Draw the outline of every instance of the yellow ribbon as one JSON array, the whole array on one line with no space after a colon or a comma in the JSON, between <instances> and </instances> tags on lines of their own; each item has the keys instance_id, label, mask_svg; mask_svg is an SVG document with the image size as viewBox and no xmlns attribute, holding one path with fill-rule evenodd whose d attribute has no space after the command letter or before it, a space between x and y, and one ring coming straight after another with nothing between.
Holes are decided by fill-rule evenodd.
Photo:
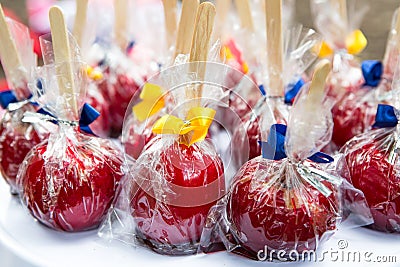
<instances>
[{"instance_id":1,"label":"yellow ribbon","mask_svg":"<svg viewBox=\"0 0 400 267\"><path fill-rule=\"evenodd\" d=\"M204 140L207 135L210 126L212 122L215 115L216 111L210 108L196 107L190 109L186 117L185 121L179 118L172 115L165 115L155 122L152 131L156 134L177 134L181 136L185 135L185 138L180 138L180 142L188 146L190 146L195 143Z\"/></svg>"},{"instance_id":2,"label":"yellow ribbon","mask_svg":"<svg viewBox=\"0 0 400 267\"><path fill-rule=\"evenodd\" d=\"M240 70L245 74L247 74L249 70L249 66L248 66L247 62L243 61L240 60L237 56L233 54L231 50L228 46L224 46L224 49L226 60L234 59L238 61L238 62L241 66L242 69Z\"/></svg>"},{"instance_id":3,"label":"yellow ribbon","mask_svg":"<svg viewBox=\"0 0 400 267\"><path fill-rule=\"evenodd\" d=\"M103 77L103 76L102 72L99 71L94 69L93 67L89 66L86 67L86 72L89 78L95 81L101 80Z\"/></svg>"},{"instance_id":4,"label":"yellow ribbon","mask_svg":"<svg viewBox=\"0 0 400 267\"><path fill-rule=\"evenodd\" d=\"M345 43L346 48L349 54L356 55L360 53L364 50L368 43L366 38L362 32L362 31L358 29L349 34L346 38ZM334 51L333 50L326 42L323 42L319 53L319 57L323 58L332 55Z\"/></svg>"},{"instance_id":5,"label":"yellow ribbon","mask_svg":"<svg viewBox=\"0 0 400 267\"><path fill-rule=\"evenodd\" d=\"M165 101L163 95L163 89L159 86L155 84L146 83L141 91L140 98L142 101L133 107L132 110L136 118L141 122L145 120L155 114L165 106Z\"/></svg>"}]
</instances>

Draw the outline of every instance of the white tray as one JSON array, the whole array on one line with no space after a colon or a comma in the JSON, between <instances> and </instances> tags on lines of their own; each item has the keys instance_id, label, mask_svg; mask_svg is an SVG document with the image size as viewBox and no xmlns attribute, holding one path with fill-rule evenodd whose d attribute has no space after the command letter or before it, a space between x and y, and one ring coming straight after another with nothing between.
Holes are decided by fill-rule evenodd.
<instances>
[{"instance_id":1,"label":"white tray","mask_svg":"<svg viewBox=\"0 0 400 267\"><path fill-rule=\"evenodd\" d=\"M263 265L270 266L285 266L289 264L296 266L400 266L400 235L394 234L385 234L363 228L340 231L330 240L320 248L320 253L326 250L326 259L321 262L316 262L284 263L257 262L225 252L220 252L207 255L176 257L162 256L143 248L135 248L124 245L117 241L109 243L98 238L95 231L77 234L62 233L51 230L41 225L30 216L16 197L11 196L7 185L0 176L0 243L28 262L38 266L90 266L103 267L116 266L120 267L129 266L157 266L161 267L194 266L208 267L217 266L259 266ZM376 256L395 256L397 262L376 264ZM353 262L353 257L349 262L347 258L349 253L352 258L354 253L358 253L362 256L360 262ZM365 261L362 255L368 252L372 253L370 262ZM341 250L339 246L347 246ZM338 258L335 262L336 254Z\"/></svg>"}]
</instances>

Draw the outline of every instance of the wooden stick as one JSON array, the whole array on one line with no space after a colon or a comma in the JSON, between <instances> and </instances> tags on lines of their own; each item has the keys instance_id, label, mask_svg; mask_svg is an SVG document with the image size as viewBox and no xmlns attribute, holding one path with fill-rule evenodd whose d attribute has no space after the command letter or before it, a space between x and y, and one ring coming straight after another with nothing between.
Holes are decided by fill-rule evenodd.
<instances>
[{"instance_id":1,"label":"wooden stick","mask_svg":"<svg viewBox=\"0 0 400 267\"><path fill-rule=\"evenodd\" d=\"M174 58L180 54L188 54L190 51L196 16L196 13L198 9L199 4L199 0L186 0L182 2L182 7L181 16L179 24Z\"/></svg>"},{"instance_id":2,"label":"wooden stick","mask_svg":"<svg viewBox=\"0 0 400 267\"><path fill-rule=\"evenodd\" d=\"M232 0L217 0L216 3L216 25L215 34L216 38L221 38L223 33L223 27L224 27L227 16L231 7Z\"/></svg>"},{"instance_id":3,"label":"wooden stick","mask_svg":"<svg viewBox=\"0 0 400 267\"><path fill-rule=\"evenodd\" d=\"M311 129L316 126L324 123L324 114L321 110L325 94L325 87L326 79L331 69L329 60L325 59L320 61L316 66L314 72L306 99L301 103L297 103L297 105L301 104L301 106L296 107L297 117L302 119L301 122L290 125L293 129L292 129L296 134L292 136L293 140L291 140L292 144L297 144L293 148L292 154L299 155L298 153L305 148L310 151L315 147L314 141L309 138ZM318 131L313 133L314 137L321 136L322 132ZM300 144L303 148L299 148Z\"/></svg>"},{"instance_id":4,"label":"wooden stick","mask_svg":"<svg viewBox=\"0 0 400 267\"><path fill-rule=\"evenodd\" d=\"M2 8L0 3L0 55L2 63L4 70L8 73L12 72L24 66L23 65L20 57L15 43L7 24L5 15ZM26 80L28 75L26 72L17 72L16 75L25 75L22 77L9 77L10 81L8 82L14 83L18 80ZM10 86L14 86L11 83Z\"/></svg>"},{"instance_id":5,"label":"wooden stick","mask_svg":"<svg viewBox=\"0 0 400 267\"><path fill-rule=\"evenodd\" d=\"M166 30L166 38L168 46L169 49L172 46L175 39L176 30L177 26L177 0L163 0L164 11Z\"/></svg>"},{"instance_id":6,"label":"wooden stick","mask_svg":"<svg viewBox=\"0 0 400 267\"><path fill-rule=\"evenodd\" d=\"M76 14L74 22L73 33L74 36L77 41L77 45L78 44L80 48L82 44L83 33L86 26L87 18L87 14L88 0L76 0Z\"/></svg>"},{"instance_id":7,"label":"wooden stick","mask_svg":"<svg viewBox=\"0 0 400 267\"><path fill-rule=\"evenodd\" d=\"M392 43L393 43L397 44L395 46L398 52L397 53L400 51L400 6L396 11L396 16L394 28L391 29L387 43L383 62L384 66L385 72L389 71L393 71L388 69L390 69L389 63L391 54ZM396 34L394 36L392 32L392 31L395 30Z\"/></svg>"},{"instance_id":8,"label":"wooden stick","mask_svg":"<svg viewBox=\"0 0 400 267\"><path fill-rule=\"evenodd\" d=\"M214 20L216 12L214 5L209 2L204 2L199 6L196 18L195 29L193 36L191 49L190 54L189 62L207 61L208 54L210 46L210 41L213 28ZM205 66L197 71L197 74L200 79L204 78L205 72Z\"/></svg>"},{"instance_id":9,"label":"wooden stick","mask_svg":"<svg viewBox=\"0 0 400 267\"><path fill-rule=\"evenodd\" d=\"M284 95L284 87L282 75L283 69L283 47L282 24L282 0L265 0L266 8L266 19L267 41L268 62L269 84L270 96L276 97L280 97Z\"/></svg>"},{"instance_id":10,"label":"wooden stick","mask_svg":"<svg viewBox=\"0 0 400 267\"><path fill-rule=\"evenodd\" d=\"M73 70L71 62L71 53L68 35L67 28L63 14L60 8L54 6L49 10L49 15L52 38L52 42L54 54L54 59L56 66L56 71L60 93L65 97L69 107L71 107L74 117L74 119L78 118L78 110L76 98L74 88L74 79Z\"/></svg>"},{"instance_id":11,"label":"wooden stick","mask_svg":"<svg viewBox=\"0 0 400 267\"><path fill-rule=\"evenodd\" d=\"M249 0L235 0L235 3L238 14L241 22L241 26L247 30L254 32L254 26L251 11Z\"/></svg>"},{"instance_id":12,"label":"wooden stick","mask_svg":"<svg viewBox=\"0 0 400 267\"><path fill-rule=\"evenodd\" d=\"M195 72L199 81L204 80L206 68L205 62L207 61L210 44L211 37L216 13L215 7L212 3L208 2L204 2L199 6L196 17L195 29L194 31L190 53L189 62L200 62L197 64L191 64L189 71L191 72ZM186 96L187 99L197 99L197 102L193 104L198 107L200 104L200 99L202 95L202 87L201 85L194 88L187 89Z\"/></svg>"},{"instance_id":13,"label":"wooden stick","mask_svg":"<svg viewBox=\"0 0 400 267\"><path fill-rule=\"evenodd\" d=\"M119 47L123 50L125 50L127 43L128 42L126 37L127 31L127 23L128 1L130 0L114 0L114 17L115 15L114 24L114 35L115 41Z\"/></svg>"},{"instance_id":14,"label":"wooden stick","mask_svg":"<svg viewBox=\"0 0 400 267\"><path fill-rule=\"evenodd\" d=\"M395 25L395 29L398 35L400 35L400 7L396 9L397 13L396 21Z\"/></svg>"},{"instance_id":15,"label":"wooden stick","mask_svg":"<svg viewBox=\"0 0 400 267\"><path fill-rule=\"evenodd\" d=\"M323 60L322 60L316 65L315 69L310 86L309 93L307 100L307 107L312 108L314 108L320 106L320 105L323 100L325 92L325 85L327 77L331 69L331 66L329 60L325 59Z\"/></svg>"},{"instance_id":16,"label":"wooden stick","mask_svg":"<svg viewBox=\"0 0 400 267\"><path fill-rule=\"evenodd\" d=\"M348 22L347 5L347 0L337 0L338 2L339 13L342 19L345 23L346 26Z\"/></svg>"}]
</instances>

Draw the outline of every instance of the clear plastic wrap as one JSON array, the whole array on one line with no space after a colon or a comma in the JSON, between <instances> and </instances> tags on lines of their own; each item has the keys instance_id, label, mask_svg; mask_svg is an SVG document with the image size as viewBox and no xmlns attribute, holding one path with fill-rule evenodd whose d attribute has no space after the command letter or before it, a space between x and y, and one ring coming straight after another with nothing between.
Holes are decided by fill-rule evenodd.
<instances>
[{"instance_id":1,"label":"clear plastic wrap","mask_svg":"<svg viewBox=\"0 0 400 267\"><path fill-rule=\"evenodd\" d=\"M48 114L43 114L28 112L24 114L23 121L50 121L58 125L57 130L51 133L48 139L34 147L26 157L18 172L17 181L19 192L22 202L36 219L43 224L53 229L70 232L75 232L88 230L98 227L112 203L120 181L123 175L122 168L122 152L111 141L99 138L84 132L89 130L88 125L98 114L83 104L85 99L86 73L86 65L80 62L66 62L43 65L38 71L37 76L41 78L43 85L41 89L34 92L39 102ZM65 70L71 70L73 75L73 82L68 82L66 76L62 76ZM79 114L74 113L74 102L79 109ZM53 52L42 48L48 55Z\"/></svg>"},{"instance_id":2,"label":"clear plastic wrap","mask_svg":"<svg viewBox=\"0 0 400 267\"><path fill-rule=\"evenodd\" d=\"M367 61L362 62L361 66L364 82L358 90L356 88L347 91L338 100L338 102L333 109L335 129L332 141L334 145L331 145L331 149L337 149L344 145L349 140L355 136L370 130L375 118L376 109L379 103L392 103L392 95L390 91L396 66L398 59L398 49L396 45L399 42L397 30L396 31L398 9L393 16L391 29L387 42L385 56L383 60L383 64L379 62Z\"/></svg>"},{"instance_id":3,"label":"clear plastic wrap","mask_svg":"<svg viewBox=\"0 0 400 267\"><path fill-rule=\"evenodd\" d=\"M128 53L129 58L137 65L140 66L142 72L145 72L147 76L155 75L159 70L159 66L167 66L171 62L173 62L172 56L174 47L168 47L166 35L165 17L159 14L164 14L162 1L132 1L133 3L131 10L128 14L136 14L128 17L128 35L134 42L134 46ZM171 36L175 41L175 36ZM177 13L181 14L178 9ZM179 5L176 7L179 9Z\"/></svg>"},{"instance_id":4,"label":"clear plastic wrap","mask_svg":"<svg viewBox=\"0 0 400 267\"><path fill-rule=\"evenodd\" d=\"M111 127L111 123L110 104L107 100L104 92L100 90L99 85L104 82L104 77L99 68L94 68L88 65L81 65L85 70L87 75L81 80L78 82L82 83L81 88L84 88L81 93L79 100L87 103L96 109L101 115L99 118L92 123L91 127L93 131L97 136L106 137L110 135ZM50 33L39 37L41 44L44 64L48 65L54 63L54 53L52 47ZM87 56L83 56L79 47L72 35L69 37L72 50L72 61L80 62L82 57L87 59ZM90 38L83 40L83 47L89 47L86 43ZM41 77L37 77L38 81ZM86 79L87 76L90 79Z\"/></svg>"},{"instance_id":5,"label":"clear plastic wrap","mask_svg":"<svg viewBox=\"0 0 400 267\"><path fill-rule=\"evenodd\" d=\"M239 70L245 74L249 74L253 76L253 79L261 79L262 71L263 66L267 60L265 48L266 46L265 11L265 2L261 0L248 1L251 15L252 26L244 25L240 21L239 12L231 12L227 20L224 24L229 24L231 27L224 27L225 31L221 34L221 38L223 45L226 50L223 55L225 58L228 65ZM283 25L285 29L292 29L294 9L295 4L293 0L282 0ZM236 84L240 81L240 77L236 75L230 75L226 78L231 80L232 85ZM236 9L241 8L236 5ZM256 83L261 81L255 80Z\"/></svg>"},{"instance_id":6,"label":"clear plastic wrap","mask_svg":"<svg viewBox=\"0 0 400 267\"><path fill-rule=\"evenodd\" d=\"M17 69L12 69L4 68L5 75L7 80L8 86L13 89L18 100L24 100L28 98L31 94L27 86L29 81L32 68L36 67L37 61L37 57L33 50L33 41L30 36L29 29L24 25L16 21L6 17L8 27L17 50L19 58L21 65L18 66ZM8 55L4 55L5 58Z\"/></svg>"},{"instance_id":7,"label":"clear plastic wrap","mask_svg":"<svg viewBox=\"0 0 400 267\"><path fill-rule=\"evenodd\" d=\"M130 100L137 91L144 80L144 78L133 64L122 51L115 47L115 48L107 52L105 60L101 61L99 66L105 78L98 85L100 90L110 105L111 123L111 136L117 136L121 133L124 116Z\"/></svg>"},{"instance_id":8,"label":"clear plastic wrap","mask_svg":"<svg viewBox=\"0 0 400 267\"><path fill-rule=\"evenodd\" d=\"M311 0L311 7L314 19L314 24L320 33L324 36L325 42L322 47L320 55L331 59L333 66L333 70L328 82L329 94L336 102L332 110L334 121L334 128L332 142L326 149L331 152L337 151L346 142L354 136L367 130L373 121L377 101L373 101L376 93L372 89L378 85L376 81L370 82L367 77L357 57L367 45L367 40L359 29L363 18L368 10L368 5L361 1L353 0L338 2L323 0L321 1ZM340 6L344 3L347 6ZM380 81L380 74L377 80Z\"/></svg>"},{"instance_id":9,"label":"clear plastic wrap","mask_svg":"<svg viewBox=\"0 0 400 267\"><path fill-rule=\"evenodd\" d=\"M135 162L131 159L136 155L130 153L130 145L124 144L126 154L127 170L127 175L118 198L99 232L100 236L110 240L116 239L132 245L138 244L144 245L161 254L178 255L193 254L197 252L202 231L208 211L225 192L224 164L213 143L208 137L208 129L213 122L214 110L220 103L222 90L220 85L223 79L222 75L229 69L226 65L211 62L203 63L196 62L174 66L163 71L148 81L152 88L154 84L166 91L163 95L170 98L154 117L149 117L143 125L149 124L147 132L153 136ZM123 133L123 141L129 136L131 110L139 103L137 99L133 99L127 114ZM201 99L189 101L186 94L193 88L203 87ZM197 68L199 64L206 64L206 73L205 78L200 80L195 73L190 71ZM155 133L155 129L166 129L163 134ZM188 125L197 125L192 134ZM174 128L169 128L171 123L176 124ZM191 139L202 135L201 139ZM196 121L202 117L205 121ZM166 120L162 123L165 118L170 118L170 121Z\"/></svg>"},{"instance_id":10,"label":"clear plastic wrap","mask_svg":"<svg viewBox=\"0 0 400 267\"><path fill-rule=\"evenodd\" d=\"M107 6L99 5L98 1L90 1L88 9L89 11L86 17L86 20L83 25L79 25L82 29L81 36L75 37L79 38L79 52L79 56L76 52L73 56L75 61L79 61L80 59L88 64L86 70L89 78L87 88L86 102L97 110L102 115L91 124L91 128L97 136L108 137L111 133L111 123L110 104L107 100L104 91L99 90L99 84L103 83L104 77L102 72L101 72L99 67L92 67L97 65L98 61L103 58L103 51L99 50L99 46L96 42L96 34L100 27L107 27L109 18L103 13L101 17L103 24L100 26L92 22L101 19L95 16L99 9L108 8ZM49 55L44 58L44 63L48 65Z\"/></svg>"},{"instance_id":11,"label":"clear plastic wrap","mask_svg":"<svg viewBox=\"0 0 400 267\"><path fill-rule=\"evenodd\" d=\"M183 83L191 80L192 74L182 75L189 72L191 64L185 64L188 59L188 55L179 54L177 57L173 66L165 69L158 74L150 78L148 82L143 85L132 98L133 107L127 109L123 132L121 139L127 153L135 159L139 156L145 146L155 135L152 133L151 128L155 121L173 109L178 101L173 99L180 99L186 95L180 95L175 92L167 91L166 88L172 88L177 84ZM217 63L210 63L218 61L218 51L221 49L218 40L211 48L209 52L208 63L210 68L217 72L212 72L208 71L206 79L212 83L221 84L222 78L218 74L227 72L229 68ZM225 94L221 91L211 89L211 93L207 92L214 99L220 98L222 103L224 99Z\"/></svg>"},{"instance_id":12,"label":"clear plastic wrap","mask_svg":"<svg viewBox=\"0 0 400 267\"><path fill-rule=\"evenodd\" d=\"M396 69L397 67L399 54L399 47L398 45L400 41L400 34L398 31L398 24L399 16L398 18L399 12L397 8L393 15L392 20L391 27L386 45L386 49L383 61L384 67L384 78L389 80L389 89Z\"/></svg>"},{"instance_id":13,"label":"clear plastic wrap","mask_svg":"<svg viewBox=\"0 0 400 267\"><path fill-rule=\"evenodd\" d=\"M102 118L106 121L103 130L108 136L115 137L119 137L121 133L125 112L132 97L136 92L149 74L151 68L153 72L159 70L158 64L152 61L154 56L144 59L144 54L150 53L148 48L143 49L142 40L138 40L133 32L139 30L134 28L144 24L132 23L130 22L138 18L139 13L135 7L137 1L128 1L123 14L122 13L117 17L109 10L115 8L109 5L102 5L96 4L94 0L90 5L88 15L90 22L86 24L83 37L83 59L96 71L101 73L101 77L93 81L93 86L94 94L101 94L106 103L104 106L105 110L101 112L110 115ZM142 54L142 58L134 57L137 53Z\"/></svg>"},{"instance_id":14,"label":"clear plastic wrap","mask_svg":"<svg viewBox=\"0 0 400 267\"><path fill-rule=\"evenodd\" d=\"M271 127L268 142L263 142L263 155L255 158L245 163L234 178L227 195L216 205L210 211L200 244L205 252L212 251L221 242L228 251L240 254L256 260L274 260L293 261L303 258L333 235L344 218L352 221L353 225L364 225L371 222L371 217L362 193L343 181L341 175L344 171L345 165L342 155L337 155L334 159L319 152L330 140L333 125L329 101L316 106L306 102L311 91L306 87L301 92L290 112L288 126L276 123Z\"/></svg>"},{"instance_id":15,"label":"clear plastic wrap","mask_svg":"<svg viewBox=\"0 0 400 267\"><path fill-rule=\"evenodd\" d=\"M269 96L269 89L261 87L258 102L253 109L249 109L246 115L243 114L243 109L240 109L241 124L234 126L232 141L232 158L234 165L238 168L248 160L260 155L261 150L257 142L259 140L263 140L267 137L261 135L262 132L268 134L269 129L272 124L277 123L285 124L288 118L290 103L286 104L283 97ZM284 67L282 75L287 94L297 95L291 92L294 88L300 89L304 73L317 57L316 50L321 41L320 35L310 29L304 28L300 25L296 25L290 31L286 32L284 46ZM232 110L237 110L231 106Z\"/></svg>"},{"instance_id":16,"label":"clear plastic wrap","mask_svg":"<svg viewBox=\"0 0 400 267\"><path fill-rule=\"evenodd\" d=\"M400 190L397 183L398 175L396 169L398 162L395 150L398 135L396 127L388 129L386 128L374 130L369 132L355 137L348 142L341 150L346 156L350 171L352 184L364 192L374 219L374 224L370 226L377 230L387 232L400 232L399 195Z\"/></svg>"},{"instance_id":17,"label":"clear plastic wrap","mask_svg":"<svg viewBox=\"0 0 400 267\"><path fill-rule=\"evenodd\" d=\"M221 51L226 64L234 69L227 74L225 85L232 90L230 98L230 106L234 113L237 113L239 117L244 117L257 103L260 97L259 91L255 86L248 87L242 86L248 82L241 79L252 79L255 84L262 84L265 80L265 72L267 61L265 18L265 1L255 0L257 1L249 1L253 23L253 29L246 28L240 25L238 15L233 13L229 18L230 25L234 25L223 36L223 48ZM285 0L282 7L283 19L283 26L285 30L290 29L288 35L293 35L285 37L286 46L290 51L294 50L293 44L296 48L300 39L297 38L305 37L299 24L296 29L292 28L294 1L290 0ZM231 123L225 122L233 132L237 125L232 117ZM225 115L229 117L229 113ZM303 53L299 50L298 53Z\"/></svg>"},{"instance_id":18,"label":"clear plastic wrap","mask_svg":"<svg viewBox=\"0 0 400 267\"><path fill-rule=\"evenodd\" d=\"M235 12L231 12L225 21L217 21L225 24L224 30L221 34L223 49L221 49L221 57L232 69L226 76L225 86L233 91L229 98L229 104L231 108L227 113L221 115L227 118L224 123L232 133L239 122L235 120L237 116L241 118L245 116L256 104L260 97L260 93L257 87L252 84L257 84L262 82L262 64L267 58L265 36L265 27L263 28L265 17L264 13L265 7L264 1L257 1L241 1L244 2L249 2L250 19L244 19L239 9L244 7L240 7L240 1L235 1ZM251 86L248 80L252 80Z\"/></svg>"},{"instance_id":19,"label":"clear plastic wrap","mask_svg":"<svg viewBox=\"0 0 400 267\"><path fill-rule=\"evenodd\" d=\"M88 85L87 90L86 102L97 110L101 115L100 117L91 124L91 128L96 135L105 138L110 135L111 127L111 123L112 119L110 109L110 105L103 94L100 91L98 87L98 81L92 78Z\"/></svg>"},{"instance_id":20,"label":"clear plastic wrap","mask_svg":"<svg viewBox=\"0 0 400 267\"><path fill-rule=\"evenodd\" d=\"M399 157L398 153L399 139L399 130L398 125L399 115L399 111L391 105L381 104L377 108L375 120L374 129L365 133L359 135L351 139L342 147L341 152L345 154L346 161L349 167L350 175L349 181L357 188L363 191L374 219L374 221L370 228L385 232L400 232L399 194L400 190L398 186L398 171ZM391 93L393 94L396 106L399 106L398 96L399 82L399 70L397 69L396 75Z\"/></svg>"},{"instance_id":21,"label":"clear plastic wrap","mask_svg":"<svg viewBox=\"0 0 400 267\"><path fill-rule=\"evenodd\" d=\"M36 56L33 50L33 42L30 38L29 31L27 27L15 21L8 19L7 23L21 60L21 66L16 70L4 69L7 77L7 82L11 89L0 93L0 99L2 107L6 110L0 122L0 170L2 175L10 186L12 193L16 193L16 178L20 165L28 152L37 144L47 137L51 128L50 124L45 122L33 123L23 123L22 118L25 111L30 111L35 112L38 108L31 96L30 90L28 88L28 83L35 83L36 81L32 80L31 73L36 66Z\"/></svg>"}]
</instances>

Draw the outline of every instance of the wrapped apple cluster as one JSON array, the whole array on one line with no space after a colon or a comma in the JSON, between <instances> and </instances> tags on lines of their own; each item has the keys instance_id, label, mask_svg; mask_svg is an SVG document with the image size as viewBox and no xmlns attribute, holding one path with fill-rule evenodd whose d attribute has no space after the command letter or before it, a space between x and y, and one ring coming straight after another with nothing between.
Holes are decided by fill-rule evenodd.
<instances>
[{"instance_id":1,"label":"wrapped apple cluster","mask_svg":"<svg viewBox=\"0 0 400 267\"><path fill-rule=\"evenodd\" d=\"M221 251L237 254L258 261L300 261L319 254L319 249L335 243L334 234L342 229L365 227L361 232L376 230L387 233L400 233L400 61L400 8L395 11L382 62L371 60L360 61L359 55L367 45L367 39L359 28L368 6L356 0L310 0L311 12L318 32L293 23L295 0L218 0L214 1L188 0L104 0L98 1L76 0L75 19L70 34L67 29L68 11L52 6L49 11L50 33L40 37L41 59L37 60L28 28L5 17L0 4L0 58L9 88L0 88L0 173L11 189L10 201L18 200L36 226L55 232L55 237L81 238L78 232L98 230L86 233L92 242L95 234L106 241L119 241L136 248L140 258L144 248L163 255L180 256ZM44 244L51 246L53 241L42 235ZM48 6L42 2L39 13Z\"/></svg>"},{"instance_id":2,"label":"wrapped apple cluster","mask_svg":"<svg viewBox=\"0 0 400 267\"><path fill-rule=\"evenodd\" d=\"M99 84L99 88L106 100L110 104L109 113L112 114L111 125L111 136L119 136L122 130L122 125L127 108L131 99L138 90L143 79L135 70L136 68L131 66L132 64L124 54L119 49L113 49L112 52L109 52L108 57L104 63L100 67L102 70L104 78Z\"/></svg>"},{"instance_id":3,"label":"wrapped apple cluster","mask_svg":"<svg viewBox=\"0 0 400 267\"><path fill-rule=\"evenodd\" d=\"M155 121L151 125L150 133L152 137L139 155L132 153L130 144L125 144L126 160L130 163L127 172L127 176L118 199L110 213L108 219L103 225L100 234L108 238L119 239L132 244L144 244L153 250L162 254L179 255L192 254L197 252L202 232L209 210L225 194L224 165L216 150L212 141L206 138L215 114L214 109L208 107L196 106L187 109L185 104L194 105L188 102L180 106L176 100L170 99L171 103L175 103L175 109L168 109L176 115L168 114L146 121L149 123ZM176 89L175 93L181 95L185 93L180 89ZM193 85L185 85L183 90L190 90ZM156 84L148 84L147 88L155 88ZM130 160L137 155L136 161ZM123 134L130 135L129 130ZM207 90L206 85L203 90Z\"/></svg>"},{"instance_id":4,"label":"wrapped apple cluster","mask_svg":"<svg viewBox=\"0 0 400 267\"><path fill-rule=\"evenodd\" d=\"M77 40L82 52L82 59L88 63L88 75L91 79L88 89L87 102L100 111L102 115L98 121L93 122L93 130L98 136L117 138L121 135L123 122L126 110L131 99L138 90L145 79L146 75L150 75L150 65L154 69L152 62L153 58L144 58L130 57L134 54L144 54L148 51L138 48L138 40L132 39L135 37L132 33L134 27L129 26L134 16L130 16L127 14L135 14L132 1L118 1L104 5L100 5L94 1L89 3L86 1L77 1L77 13L80 9L89 11L79 21L80 17L75 20L74 31L74 36ZM110 10L114 9L114 15ZM144 25L134 25L139 27Z\"/></svg>"},{"instance_id":5,"label":"wrapped apple cluster","mask_svg":"<svg viewBox=\"0 0 400 267\"><path fill-rule=\"evenodd\" d=\"M133 97L126 114L124 129L121 140L127 154L132 158L137 159L146 146L155 135L152 131L152 127L157 120L174 109L177 102L184 101L186 94L180 95L181 91L165 90L168 88L174 88L178 84L193 82L193 80L190 76L191 69L196 67L190 63L190 50L192 42L195 20L195 16L199 3L195 1L182 2L182 12L177 34L176 47L171 47L176 51L171 52L169 57L173 59L173 64L169 65L164 65L159 73L151 77L137 92ZM230 70L229 66L213 64L219 60L220 43L217 40L209 49L207 58L208 70L204 79L211 83L219 84L223 81L221 77L225 77L225 73ZM219 99L223 103L225 95L221 95L221 90L204 91L203 97L216 100ZM211 67L215 72L210 71Z\"/></svg>"},{"instance_id":6,"label":"wrapped apple cluster","mask_svg":"<svg viewBox=\"0 0 400 267\"><path fill-rule=\"evenodd\" d=\"M314 49L320 44L321 40L320 35L310 29L303 28L301 25L297 25L288 32L284 47L287 48L283 54L283 71L280 78L284 84L273 82L272 76L269 82L270 87L260 86L260 91L258 103L246 114L239 114L242 119L242 123L234 129L232 140L233 146L232 155L232 159L237 169L248 160L257 157L262 153L257 141L267 136L262 136L262 133L268 133L270 126L275 123L286 124L288 117L289 108L296 95L304 83L303 77L305 71L313 62L318 57ZM279 70L274 69L269 69L271 75ZM248 154L242 152L248 150ZM270 88L277 88L275 91ZM284 86L283 89L278 87Z\"/></svg>"},{"instance_id":7,"label":"wrapped apple cluster","mask_svg":"<svg viewBox=\"0 0 400 267\"><path fill-rule=\"evenodd\" d=\"M15 48L15 53L0 53L0 57L7 77L7 82L11 89L0 93L0 103L2 108L6 110L1 119L0 126L0 169L3 177L11 187L11 193L17 193L16 180L18 170L28 152L37 144L44 140L48 135L51 128L48 123L44 122L32 123L24 123L22 120L23 114L27 111L35 112L39 108L34 102L32 95L28 87L28 83L34 83L37 81L32 81L31 74L32 70L36 67L37 58L33 51L33 40L30 39L29 32L27 27L13 20L7 18L5 29L10 31L10 40L4 40L4 42Z\"/></svg>"},{"instance_id":8,"label":"wrapped apple cluster","mask_svg":"<svg viewBox=\"0 0 400 267\"><path fill-rule=\"evenodd\" d=\"M217 5L217 30L224 31L220 34L223 46L221 52L226 64L233 68L227 73L226 77L225 86L231 90L229 100L229 105L230 109L223 114L226 127L233 133L241 121L236 118L242 118L254 108L260 99L260 90L255 86L246 86L248 80L252 80L254 84L259 85L265 82L265 73L267 58L266 44L265 13L265 1L235 1L236 13L226 14L229 10L229 6L223 6L227 1L221 1L221 5ZM290 0L284 0L282 3L282 25L286 31L292 28L294 1ZM295 39L299 37L292 35L298 33L292 32L287 34L288 39ZM293 50L292 44L288 44L288 49Z\"/></svg>"},{"instance_id":9,"label":"wrapped apple cluster","mask_svg":"<svg viewBox=\"0 0 400 267\"><path fill-rule=\"evenodd\" d=\"M227 196L210 211L201 246L207 249L215 242L223 242L227 250L235 252L257 260L276 259L296 260L306 251L313 251L336 231L343 218L358 218L357 222L370 223L370 218L362 192L356 190L347 183L343 183L342 177L343 159L340 154L334 158L319 151L329 142L333 127L329 101L322 104L324 81L329 71L328 64L324 62L321 68L317 68L310 86L303 88L290 112L288 126L277 124L272 125L266 142L260 141L262 155L245 163L233 179ZM221 240L215 239L216 230ZM354 206L359 206L360 210L354 210ZM346 200L342 199L342 195L348 196ZM351 215L352 211L360 213Z\"/></svg>"},{"instance_id":10,"label":"wrapped apple cluster","mask_svg":"<svg viewBox=\"0 0 400 267\"><path fill-rule=\"evenodd\" d=\"M20 198L32 215L41 223L53 229L70 232L84 231L96 228L104 218L113 201L117 188L122 177L122 155L120 150L114 146L111 141L95 137L88 125L99 116L98 112L87 104L83 104L85 93L85 79L86 75L85 64L69 61L71 53L70 48L77 47L68 36L64 25L58 28L56 33L52 27L52 44L59 50L47 51L47 55L53 54L53 64L43 66L37 72L43 82L43 86L41 90L34 92L38 102L43 108L42 113L30 112L25 112L23 122L49 121L57 124L57 130L51 133L48 139L34 147L25 158L18 172L17 181ZM52 8L50 12L50 19L59 21L63 19L61 11L57 8Z\"/></svg>"},{"instance_id":11,"label":"wrapped apple cluster","mask_svg":"<svg viewBox=\"0 0 400 267\"><path fill-rule=\"evenodd\" d=\"M225 193L224 165L213 144L207 137L216 112L215 107L221 97L210 92L221 90L218 85L216 89L204 82L208 77L207 73L215 73L211 63L198 62L207 57L215 10L211 3L202 3L197 10L196 25L190 55L190 63L173 67L149 82L142 92L152 89L155 93L162 91L168 92L170 105L164 114L158 117L152 125L152 133L156 136L146 145L136 161L130 161L131 155L127 155L128 164L127 175L117 201L100 231L100 235L113 239L119 239L132 244L142 244L159 253L171 255L184 255L197 253L203 228L210 209ZM159 106L160 99L151 99L153 103L144 115L148 117L154 114L153 108ZM163 79L167 81L175 81L169 87L161 86L155 82ZM141 117L139 113L133 100L132 106L136 117ZM140 104L145 107L146 96L148 92L144 92ZM204 47L197 46L206 35ZM179 77L185 81L173 79L169 76Z\"/></svg>"},{"instance_id":12,"label":"wrapped apple cluster","mask_svg":"<svg viewBox=\"0 0 400 267\"><path fill-rule=\"evenodd\" d=\"M400 232L400 222L399 199L400 189L398 183L398 174L397 167L399 163L398 157L399 137L398 127L399 111L391 105L380 104L377 109L376 117L374 127L375 129L351 139L341 150L345 155L349 167L351 178L351 183L357 188L363 191L375 222L370 226L377 230L387 232Z\"/></svg>"},{"instance_id":13,"label":"wrapped apple cluster","mask_svg":"<svg viewBox=\"0 0 400 267\"><path fill-rule=\"evenodd\" d=\"M368 130L374 119L376 107L380 100L377 98L378 91L374 89L380 84L383 71L383 66L381 62L373 60L367 60L360 63L357 55L363 51L367 44L367 39L359 28L363 17L368 10L368 7L360 2L351 0L347 1L317 1L311 0L311 9L313 13L315 26L323 36L325 41L322 45L320 53L320 57L325 57L330 58L333 67L328 83L330 97L336 102L332 110L333 114L334 126L332 141L329 147L325 149L333 152L337 150L353 137Z\"/></svg>"}]
</instances>

